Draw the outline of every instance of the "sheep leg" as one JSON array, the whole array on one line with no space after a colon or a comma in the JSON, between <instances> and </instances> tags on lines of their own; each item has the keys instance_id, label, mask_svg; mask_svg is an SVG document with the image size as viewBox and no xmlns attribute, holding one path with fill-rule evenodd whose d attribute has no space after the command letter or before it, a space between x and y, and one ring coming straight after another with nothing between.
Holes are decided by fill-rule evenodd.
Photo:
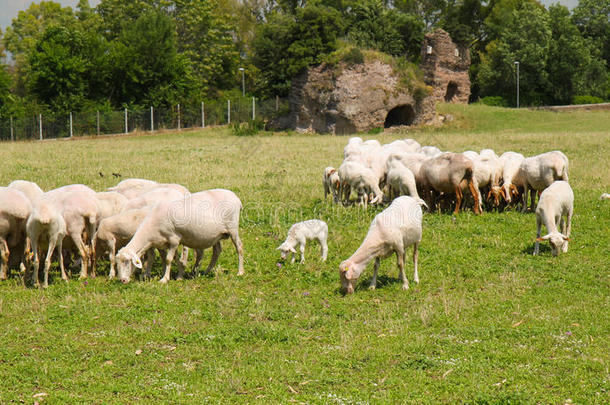
<instances>
[{"instance_id":1,"label":"sheep leg","mask_svg":"<svg viewBox=\"0 0 610 405\"><path fill-rule=\"evenodd\" d=\"M39 256L38 239L39 235L37 233L31 241L31 247L33 255L32 264L33 268L32 269L32 284L37 287L39 286Z\"/></svg>"},{"instance_id":2,"label":"sheep leg","mask_svg":"<svg viewBox=\"0 0 610 405\"><path fill-rule=\"evenodd\" d=\"M538 239L541 237L541 219L540 219L537 214L536 219L537 229L536 238L533 255L538 255L539 251L539 245L540 243Z\"/></svg>"},{"instance_id":3,"label":"sheep leg","mask_svg":"<svg viewBox=\"0 0 610 405\"><path fill-rule=\"evenodd\" d=\"M523 204L521 212L525 213L527 210L527 205L529 190L530 190L529 185L526 180L526 182L524 182L524 192L522 200L522 204Z\"/></svg>"},{"instance_id":4,"label":"sheep leg","mask_svg":"<svg viewBox=\"0 0 610 405\"><path fill-rule=\"evenodd\" d=\"M8 269L10 253L7 242L4 238L0 238L0 252L2 263L1 261L0 274L0 280L6 280L7 278Z\"/></svg>"},{"instance_id":5,"label":"sheep leg","mask_svg":"<svg viewBox=\"0 0 610 405\"><path fill-rule=\"evenodd\" d=\"M480 214L482 209L481 200L481 196L480 191L476 185L475 187L475 180L471 179L468 182L468 186L474 200L474 205L473 209L475 214Z\"/></svg>"},{"instance_id":6,"label":"sheep leg","mask_svg":"<svg viewBox=\"0 0 610 405\"><path fill-rule=\"evenodd\" d=\"M243 256L243 245L239 237L237 229L236 229L232 231L230 231L230 236L235 248L238 255L238 271L237 275L239 276L245 274L243 264L244 261Z\"/></svg>"},{"instance_id":7,"label":"sheep leg","mask_svg":"<svg viewBox=\"0 0 610 405\"><path fill-rule=\"evenodd\" d=\"M536 197L538 193L537 190L536 190L532 188L530 191L530 209L531 211L535 211L535 205Z\"/></svg>"},{"instance_id":8,"label":"sheep leg","mask_svg":"<svg viewBox=\"0 0 610 405\"><path fill-rule=\"evenodd\" d=\"M171 264L174 258L175 254L176 251L178 247L178 243L169 246L166 253L165 260L165 271L164 276L160 279L160 283L165 284L169 282L171 274Z\"/></svg>"},{"instance_id":9,"label":"sheep leg","mask_svg":"<svg viewBox=\"0 0 610 405\"><path fill-rule=\"evenodd\" d=\"M304 264L305 262L305 241L299 241L300 260L300 264Z\"/></svg>"},{"instance_id":10,"label":"sheep leg","mask_svg":"<svg viewBox=\"0 0 610 405\"><path fill-rule=\"evenodd\" d=\"M110 279L114 279L116 275L116 241L113 237L108 243L109 249L109 255L110 269L108 278Z\"/></svg>"},{"instance_id":11,"label":"sheep leg","mask_svg":"<svg viewBox=\"0 0 610 405\"><path fill-rule=\"evenodd\" d=\"M179 259L178 263L179 271L178 275L176 279L179 280L183 280L186 266L187 266L188 258L188 248L184 246L183 246L180 259Z\"/></svg>"},{"instance_id":12,"label":"sheep leg","mask_svg":"<svg viewBox=\"0 0 610 405\"><path fill-rule=\"evenodd\" d=\"M380 259L378 256L375 260L373 272L373 276L370 283L369 288L369 290L374 290L376 287L378 270L380 265Z\"/></svg>"},{"instance_id":13,"label":"sheep leg","mask_svg":"<svg viewBox=\"0 0 610 405\"><path fill-rule=\"evenodd\" d=\"M204 272L204 274L206 274L212 271L216 265L218 259L220 255L222 250L222 246L220 241L219 241L213 246L212 251L212 257L210 262L208 266Z\"/></svg>"},{"instance_id":14,"label":"sheep leg","mask_svg":"<svg viewBox=\"0 0 610 405\"><path fill-rule=\"evenodd\" d=\"M45 260L44 275L43 288L47 288L48 286L48 272L51 265L52 257L54 251L58 241L57 240L57 236L52 236L49 240L48 248L47 250L47 254Z\"/></svg>"},{"instance_id":15,"label":"sheep leg","mask_svg":"<svg viewBox=\"0 0 610 405\"><path fill-rule=\"evenodd\" d=\"M418 247L419 243L414 243L413 254L414 274L414 282L419 285L418 268L418 256L419 252L418 251Z\"/></svg>"},{"instance_id":16,"label":"sheep leg","mask_svg":"<svg viewBox=\"0 0 610 405\"><path fill-rule=\"evenodd\" d=\"M326 238L320 238L319 241L321 247L321 251L322 261L326 261L327 257L328 249L327 242Z\"/></svg>"},{"instance_id":17,"label":"sheep leg","mask_svg":"<svg viewBox=\"0 0 610 405\"><path fill-rule=\"evenodd\" d=\"M399 278L402 282L402 289L404 290L408 290L409 288L408 280L407 280L404 269L404 259L405 253L403 248L402 251L398 250L396 251L397 263L399 270Z\"/></svg>"},{"instance_id":18,"label":"sheep leg","mask_svg":"<svg viewBox=\"0 0 610 405\"><path fill-rule=\"evenodd\" d=\"M199 267L201 261L203 257L204 250L202 249L195 249L194 252L195 258L192 270L193 277L197 276L197 271Z\"/></svg>"},{"instance_id":19,"label":"sheep leg","mask_svg":"<svg viewBox=\"0 0 610 405\"><path fill-rule=\"evenodd\" d=\"M87 255L87 251L84 243L81 237L81 234L77 232L70 233L70 235L79 253L81 261L81 271L79 277L81 279L88 277L87 270L88 259Z\"/></svg>"},{"instance_id":20,"label":"sheep leg","mask_svg":"<svg viewBox=\"0 0 610 405\"><path fill-rule=\"evenodd\" d=\"M457 215L459 212L462 201L463 195L460 187L459 185L455 187L456 200L456 204L454 212L454 215Z\"/></svg>"},{"instance_id":21,"label":"sheep leg","mask_svg":"<svg viewBox=\"0 0 610 405\"><path fill-rule=\"evenodd\" d=\"M293 252L291 252L291 264L294 264L295 262L295 253Z\"/></svg>"},{"instance_id":22,"label":"sheep leg","mask_svg":"<svg viewBox=\"0 0 610 405\"><path fill-rule=\"evenodd\" d=\"M146 254L144 266L144 268L141 274L141 280L149 280L151 276L151 269L155 258L154 249L150 249L144 254Z\"/></svg>"},{"instance_id":23,"label":"sheep leg","mask_svg":"<svg viewBox=\"0 0 610 405\"><path fill-rule=\"evenodd\" d=\"M569 238L570 236L571 230L571 226L573 211L574 210L570 209L567 216L566 227L566 228L563 232L564 235ZM564 253L568 251L568 241L565 241L565 242L562 249Z\"/></svg>"}]
</instances>

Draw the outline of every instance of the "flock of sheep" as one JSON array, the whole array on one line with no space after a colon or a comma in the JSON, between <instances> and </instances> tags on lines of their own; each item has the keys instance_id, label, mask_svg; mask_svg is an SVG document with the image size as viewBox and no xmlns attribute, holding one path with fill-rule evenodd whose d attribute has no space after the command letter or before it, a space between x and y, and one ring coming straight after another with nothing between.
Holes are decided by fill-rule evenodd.
<instances>
[{"instance_id":1,"label":"flock of sheep","mask_svg":"<svg viewBox=\"0 0 610 405\"><path fill-rule=\"evenodd\" d=\"M166 284L170 279L171 264L180 246L178 279L183 277L190 247L195 253L194 274L206 248L213 248L212 258L206 271L213 269L222 250L221 240L231 238L238 255L238 275L244 274L243 247L239 235L239 221L242 205L240 199L230 190L216 189L192 193L180 184L163 184L143 179L127 179L104 192L97 192L82 184L69 185L45 192L33 182L18 180L0 189L0 246L1 260L0 279L7 279L10 266L18 266L26 281L29 269L33 285L40 286L39 269L44 268L43 286L48 286L48 274L52 258L57 257L63 280L69 279L64 261L80 266L80 277L94 276L98 259L107 253L110 263L109 278L117 277L125 283L130 281L134 268L140 269L143 277L149 277L155 249L159 251L164 261L164 274L160 281ZM344 161L338 169L325 168L323 180L325 195L332 194L334 201L349 204L352 190L361 205L392 203L375 217L362 244L352 256L340 264L340 276L343 292L352 293L359 277L370 262L376 260L370 288L375 288L380 259L396 253L403 289L409 288L404 269L406 248L413 246L414 282L419 282L417 268L418 248L422 235L422 205L432 210L438 205L455 204L455 214L471 195L474 213L520 203L526 211L529 193L533 210L538 192L536 255L540 241L549 240L554 255L568 248L574 197L568 182L568 159L562 152L554 151L527 158L515 152L507 152L498 157L491 149L460 153L442 152L434 146L422 146L413 139L398 140L386 145L356 137L350 139L344 150ZM290 254L294 263L298 245L303 263L306 240L319 240L323 261L327 256L328 226L321 220L309 220L292 226L285 241L278 247L284 260ZM547 228L548 234L541 237L541 224Z\"/></svg>"}]
</instances>

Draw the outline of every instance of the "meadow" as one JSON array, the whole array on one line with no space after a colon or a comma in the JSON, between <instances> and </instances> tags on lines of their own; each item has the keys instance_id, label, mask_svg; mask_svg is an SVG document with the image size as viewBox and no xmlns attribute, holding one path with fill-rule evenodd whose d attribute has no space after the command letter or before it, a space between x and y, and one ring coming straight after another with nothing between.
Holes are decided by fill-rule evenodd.
<instances>
[{"instance_id":1,"label":"meadow","mask_svg":"<svg viewBox=\"0 0 610 405\"><path fill-rule=\"evenodd\" d=\"M237 258L233 246L226 241L215 273L162 285L154 280L123 285L104 276L80 281L75 270L69 283L62 282L54 266L48 290L22 287L16 273L0 287L0 403L331 403L342 404L383 403L563 404L610 403L610 202L598 200L602 192L610 192L610 112L559 113L471 106L442 105L438 107L455 118L442 128L426 128L360 136L385 142L407 137L451 151L493 149L499 154L510 149L529 155L560 148L570 159L570 182L577 196L569 252L553 258L546 243L537 257L532 256L536 227L534 213L513 212L474 214L424 213L424 234L420 249L419 286L412 282L411 250L407 256L406 273L412 289L402 292L394 257L382 261L377 290L367 291L373 265L364 272L355 294L343 297L339 290L338 265L360 245L375 214L381 210L337 206L323 200L322 175L325 165L339 166L347 137L289 133L236 137L226 128L86 140L3 143L0 152L0 184L19 178L35 181L45 190L69 183L84 183L100 191L132 176L183 184L192 191L221 187L233 190L244 203L240 233L245 249L245 276L237 278ZM325 219L330 229L328 262L320 262L318 245L308 242L305 265L278 265L279 253L276 249L292 223L309 218ZM211 254L207 250L202 266L206 266Z\"/></svg>"}]
</instances>

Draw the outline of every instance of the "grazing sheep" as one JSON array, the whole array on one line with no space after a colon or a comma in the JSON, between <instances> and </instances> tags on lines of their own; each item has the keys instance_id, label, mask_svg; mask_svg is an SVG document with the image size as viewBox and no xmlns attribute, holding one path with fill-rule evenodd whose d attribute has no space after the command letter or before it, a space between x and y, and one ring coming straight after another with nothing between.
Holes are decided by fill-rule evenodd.
<instances>
[{"instance_id":1,"label":"grazing sheep","mask_svg":"<svg viewBox=\"0 0 610 405\"><path fill-rule=\"evenodd\" d=\"M300 254L300 264L305 263L305 250L306 240L317 239L321 247L322 260L326 261L328 249L327 243L328 233L328 225L323 221L314 219L296 223L290 227L286 240L276 249L280 250L282 260L286 259L287 255L292 254L291 263L295 263L295 247L299 244Z\"/></svg>"},{"instance_id":2,"label":"grazing sheep","mask_svg":"<svg viewBox=\"0 0 610 405\"><path fill-rule=\"evenodd\" d=\"M176 200L184 198L185 193L174 188L164 187L155 187L145 192L139 196L130 200L124 205L123 210L129 210L147 207L152 207L163 202Z\"/></svg>"},{"instance_id":3,"label":"grazing sheep","mask_svg":"<svg viewBox=\"0 0 610 405\"><path fill-rule=\"evenodd\" d=\"M523 187L523 180L520 168L521 164L525 158L522 154L510 151L502 154L500 157L502 168L502 179L503 183L500 192L505 201L509 204L513 203L513 198L515 199L515 203L518 202L520 194L518 187Z\"/></svg>"},{"instance_id":4,"label":"grazing sheep","mask_svg":"<svg viewBox=\"0 0 610 405\"><path fill-rule=\"evenodd\" d=\"M438 148L434 146L424 146L420 148L419 153L420 153L428 157L436 157L442 154L443 152Z\"/></svg>"},{"instance_id":5,"label":"grazing sheep","mask_svg":"<svg viewBox=\"0 0 610 405\"><path fill-rule=\"evenodd\" d=\"M526 158L521 163L520 169L524 187L523 204L522 210L524 213L527 209L528 192L531 190L531 195L530 210L534 209L536 191L540 192L550 186L554 181L559 180L568 181L568 158L561 151L552 151L535 156Z\"/></svg>"},{"instance_id":6,"label":"grazing sheep","mask_svg":"<svg viewBox=\"0 0 610 405\"><path fill-rule=\"evenodd\" d=\"M392 199L402 195L409 195L417 199L420 199L418 192L417 193L416 181L412 171L407 168L400 160L390 160L387 165L388 168L386 182L389 187L389 198Z\"/></svg>"},{"instance_id":7,"label":"grazing sheep","mask_svg":"<svg viewBox=\"0 0 610 405\"><path fill-rule=\"evenodd\" d=\"M491 174L490 183L488 187L489 190L486 199L493 208L499 209L500 205L501 190L500 183L501 185L503 167L500 159L494 151L490 149L483 149L479 154L481 161L487 164L491 170Z\"/></svg>"},{"instance_id":8,"label":"grazing sheep","mask_svg":"<svg viewBox=\"0 0 610 405\"><path fill-rule=\"evenodd\" d=\"M408 196L403 196L394 200L390 206L376 216L370 226L364 241L352 256L340 264L339 269L343 293L353 293L357 280L371 260L375 259L374 272L369 289L376 288L377 274L381 259L395 253L403 290L409 289L409 285L404 270L404 265L407 247L413 245L414 281L419 284L418 271L418 247L422 237L422 218L421 201Z\"/></svg>"},{"instance_id":9,"label":"grazing sheep","mask_svg":"<svg viewBox=\"0 0 610 405\"><path fill-rule=\"evenodd\" d=\"M424 162L421 169L425 177L425 195L429 200L428 206L432 207L435 199L431 190L438 193L455 194L456 198L456 203L454 214L458 214L463 198L462 187L466 183L474 199L474 210L475 214L480 214L480 202L478 196L478 185L474 173L474 165L472 161L462 154L459 154L447 152L434 158L430 158Z\"/></svg>"},{"instance_id":10,"label":"grazing sheep","mask_svg":"<svg viewBox=\"0 0 610 405\"><path fill-rule=\"evenodd\" d=\"M555 181L542 192L536 210L537 236L533 255L539 254L539 243L544 240L548 240L551 246L553 256L557 256L561 251L568 252L568 243L570 235L573 212L574 194L569 184L565 181ZM547 230L548 234L541 238L541 226L543 222ZM558 227L562 230L560 234Z\"/></svg>"},{"instance_id":11,"label":"grazing sheep","mask_svg":"<svg viewBox=\"0 0 610 405\"><path fill-rule=\"evenodd\" d=\"M371 205L381 202L383 198L383 194L378 183L378 179L370 168L366 167L358 162L344 161L339 168L339 176L341 184L341 194L344 205L348 203L352 188L356 191L359 197L359 203L366 208L368 200L368 191L374 192L375 196L371 201Z\"/></svg>"},{"instance_id":12,"label":"grazing sheep","mask_svg":"<svg viewBox=\"0 0 610 405\"><path fill-rule=\"evenodd\" d=\"M32 206L27 196L16 188L4 187L0 187L0 258L1 262L0 269L0 280L6 280L8 276L8 272L10 255L10 249L19 246L25 238L26 222L32 211ZM24 258L22 254L20 266L22 270L26 267L23 262Z\"/></svg>"},{"instance_id":13,"label":"grazing sheep","mask_svg":"<svg viewBox=\"0 0 610 405\"><path fill-rule=\"evenodd\" d=\"M360 148L363 143L363 142L362 138L358 137L353 137L349 139L347 144L344 148L344 159L348 159L357 156L359 156L361 152Z\"/></svg>"},{"instance_id":14,"label":"grazing sheep","mask_svg":"<svg viewBox=\"0 0 610 405\"><path fill-rule=\"evenodd\" d=\"M96 198L100 212L100 220L117 214L122 211L124 207L129 201L125 196L119 193L111 191L106 192L100 192L96 193Z\"/></svg>"},{"instance_id":15,"label":"grazing sheep","mask_svg":"<svg viewBox=\"0 0 610 405\"><path fill-rule=\"evenodd\" d=\"M608 193L604 193L600 196L600 200L610 200L610 194Z\"/></svg>"},{"instance_id":16,"label":"grazing sheep","mask_svg":"<svg viewBox=\"0 0 610 405\"><path fill-rule=\"evenodd\" d=\"M85 185L81 184L71 184L54 189L49 191L45 193L45 196L51 198L58 198L62 195L68 193L76 192L86 194L94 197L96 193L94 190Z\"/></svg>"},{"instance_id":17,"label":"grazing sheep","mask_svg":"<svg viewBox=\"0 0 610 405\"><path fill-rule=\"evenodd\" d=\"M25 194L30 201L32 203L39 198L44 194L43 190L35 183L33 182L22 180L15 180L8 185L9 188L13 188L18 190Z\"/></svg>"},{"instance_id":18,"label":"grazing sheep","mask_svg":"<svg viewBox=\"0 0 610 405\"><path fill-rule=\"evenodd\" d=\"M339 175L336 169L332 167L326 167L324 172L323 183L324 191L324 195L325 201L329 193L331 193L333 197L333 201L337 204L339 200L340 186L340 180Z\"/></svg>"},{"instance_id":19,"label":"grazing sheep","mask_svg":"<svg viewBox=\"0 0 610 405\"><path fill-rule=\"evenodd\" d=\"M98 228L93 238L93 249L97 257L108 250L110 265L109 279L115 278L115 259L116 251L126 245L131 239L140 225L153 208L144 208L128 210L106 218L100 221ZM151 262L149 259L146 274L150 272L150 266Z\"/></svg>"},{"instance_id":20,"label":"grazing sheep","mask_svg":"<svg viewBox=\"0 0 610 405\"><path fill-rule=\"evenodd\" d=\"M213 268L221 251L220 246L221 239L231 238L238 255L238 275L244 275L243 262L243 246L238 233L240 212L242 208L241 201L232 191L220 189L214 189L186 195L180 200L164 202L156 206L151 213L144 220L129 243L119 251L116 257L119 279L124 283L129 282L133 271L132 264L138 268L142 268L140 257L151 248L162 249L166 251L165 264L165 273L160 282L167 283L170 279L171 264L179 244L201 251L213 246L213 253L209 268ZM179 273L184 273L182 267Z\"/></svg>"},{"instance_id":21,"label":"grazing sheep","mask_svg":"<svg viewBox=\"0 0 610 405\"><path fill-rule=\"evenodd\" d=\"M43 196L34 203L32 212L27 221L26 228L27 236L31 243L31 248L33 255L32 267L33 269L32 277L34 286L39 286L39 263L40 249L46 247L47 251L45 259L43 287L48 287L48 271L50 267L53 253L57 248L62 279L67 281L68 277L65 271L62 252L63 240L66 234L66 223L59 209L56 208L52 200Z\"/></svg>"},{"instance_id":22,"label":"grazing sheep","mask_svg":"<svg viewBox=\"0 0 610 405\"><path fill-rule=\"evenodd\" d=\"M130 178L121 181L115 186L108 189L108 191L114 191L119 193L125 196L126 198L131 199L135 198L147 191L158 186L159 184L158 182L144 179Z\"/></svg>"}]
</instances>

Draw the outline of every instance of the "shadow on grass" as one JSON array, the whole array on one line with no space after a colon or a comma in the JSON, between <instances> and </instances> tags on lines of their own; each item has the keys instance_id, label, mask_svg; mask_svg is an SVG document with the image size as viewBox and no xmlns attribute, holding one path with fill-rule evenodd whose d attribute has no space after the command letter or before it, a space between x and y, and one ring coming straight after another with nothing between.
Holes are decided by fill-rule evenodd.
<instances>
[{"instance_id":1,"label":"shadow on grass","mask_svg":"<svg viewBox=\"0 0 610 405\"><path fill-rule=\"evenodd\" d=\"M546 243L540 243L539 250L539 255L543 254L544 253L549 253L550 255L551 250L550 246ZM532 242L528 247L524 248L521 252L528 255L533 255L534 249L534 242Z\"/></svg>"}]
</instances>

